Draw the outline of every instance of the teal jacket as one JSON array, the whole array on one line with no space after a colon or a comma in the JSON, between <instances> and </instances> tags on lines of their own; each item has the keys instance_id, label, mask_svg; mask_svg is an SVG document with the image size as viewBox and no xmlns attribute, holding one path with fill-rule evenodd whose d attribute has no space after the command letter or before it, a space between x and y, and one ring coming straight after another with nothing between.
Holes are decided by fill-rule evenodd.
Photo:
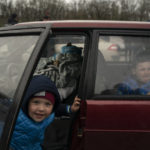
<instances>
[{"instance_id":1,"label":"teal jacket","mask_svg":"<svg viewBox=\"0 0 150 150\"><path fill-rule=\"evenodd\" d=\"M11 149L16 150L42 150L41 144L43 143L44 137L44 133L47 126L53 121L55 116L55 112L60 103L60 97L57 89L55 85L48 77L44 76L35 76L31 81L28 88L24 98L23 103L16 122L10 145ZM37 93L42 91L45 91L53 93L55 97L55 103L53 109L53 113L48 117L41 122L36 122L29 117L28 112L28 106L29 100Z\"/></svg>"},{"instance_id":2,"label":"teal jacket","mask_svg":"<svg viewBox=\"0 0 150 150\"><path fill-rule=\"evenodd\" d=\"M42 122L35 122L27 117L22 110L20 110L16 123L16 124L11 140L11 148L14 150L42 150L42 148L41 144L43 143L44 137L44 133L47 126L53 121L54 117L54 113L53 113L47 118Z\"/></svg>"}]
</instances>

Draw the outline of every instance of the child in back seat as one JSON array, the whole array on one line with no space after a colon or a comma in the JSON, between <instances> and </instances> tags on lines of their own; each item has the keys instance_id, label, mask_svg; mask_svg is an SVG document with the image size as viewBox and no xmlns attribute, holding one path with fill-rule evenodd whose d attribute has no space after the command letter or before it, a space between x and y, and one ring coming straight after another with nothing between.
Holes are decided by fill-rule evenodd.
<instances>
[{"instance_id":1,"label":"child in back seat","mask_svg":"<svg viewBox=\"0 0 150 150\"><path fill-rule=\"evenodd\" d=\"M82 52L82 48L72 45L70 44L72 43L68 43L67 46L63 46L61 50L61 54L65 55L63 60L59 65L59 73L60 77L59 80L56 85L60 94L61 98L61 99L65 99L76 89L80 75L81 71L82 62L82 58L81 54Z\"/></svg>"},{"instance_id":2,"label":"child in back seat","mask_svg":"<svg viewBox=\"0 0 150 150\"><path fill-rule=\"evenodd\" d=\"M37 70L36 74L43 74L49 77L56 85L56 87L57 87L62 101L65 99L76 89L80 75L81 71L82 61L82 55L81 57L82 52L82 48L75 46L70 43L66 44L68 45L62 47L61 50L61 52L47 59L48 60L50 60L46 63L42 61L41 65L39 64L40 67L36 67L39 68L41 67L41 69ZM43 68L42 66L43 64Z\"/></svg>"}]
</instances>

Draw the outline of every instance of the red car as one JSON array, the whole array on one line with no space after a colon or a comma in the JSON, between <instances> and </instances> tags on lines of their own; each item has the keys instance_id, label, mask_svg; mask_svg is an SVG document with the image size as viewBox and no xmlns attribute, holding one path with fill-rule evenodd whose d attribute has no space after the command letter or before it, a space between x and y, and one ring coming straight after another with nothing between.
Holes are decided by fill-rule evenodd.
<instances>
[{"instance_id":1,"label":"red car","mask_svg":"<svg viewBox=\"0 0 150 150\"><path fill-rule=\"evenodd\" d=\"M80 111L71 117L66 116L56 117L54 124L58 134L59 142L54 144L54 149L77 150L150 150L150 98L149 94L125 94L117 92L117 85L123 82L132 71L132 63L137 53L147 50L150 51L150 22L95 21L90 21L46 21L22 23L8 27L0 28L0 116L0 150L5 150L9 149L9 144L14 127L15 122L22 102L25 91L32 76L39 74L44 74L49 77L55 82L60 93L62 103L71 104L76 94L82 99ZM49 142L48 136L45 141L47 150L49 146L48 143Z\"/></svg>"}]
</instances>

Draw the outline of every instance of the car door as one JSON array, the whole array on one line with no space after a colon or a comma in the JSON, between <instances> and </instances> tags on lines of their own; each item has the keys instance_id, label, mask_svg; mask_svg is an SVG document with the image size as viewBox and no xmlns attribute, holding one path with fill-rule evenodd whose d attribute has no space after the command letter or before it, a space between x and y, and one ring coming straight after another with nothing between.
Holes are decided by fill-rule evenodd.
<instances>
[{"instance_id":1,"label":"car door","mask_svg":"<svg viewBox=\"0 0 150 150\"><path fill-rule=\"evenodd\" d=\"M97 150L103 149L104 150L113 150L111 149L120 150L132 150L134 149L139 150L143 149L145 150L150 148L149 142L150 136L150 106L149 95L143 95L140 92L135 94L120 93L118 90L118 86L132 73L132 63L135 55L142 51L150 50L150 32L148 31L137 30L133 31L116 30L100 31L96 30L98 31L94 31L92 41L92 48L89 52L88 61L86 68L86 70L82 92L83 100L81 106L79 115L78 120L75 125L75 128L73 136L72 145L73 150L77 149L88 150L92 149Z\"/></svg>"},{"instance_id":2,"label":"car door","mask_svg":"<svg viewBox=\"0 0 150 150\"><path fill-rule=\"evenodd\" d=\"M9 142L13 129L13 128L18 111L21 103L21 99L23 95L28 82L38 59L39 55L39 53L47 37L50 32L50 26L48 25L28 25L30 26L24 25L17 25L12 27L2 28L0 30L0 55L1 59L0 68L0 104L1 108L0 115L0 149L6 150L9 146Z\"/></svg>"},{"instance_id":3,"label":"car door","mask_svg":"<svg viewBox=\"0 0 150 150\"><path fill-rule=\"evenodd\" d=\"M70 32L62 30L64 31L63 32L59 29L57 32L56 28L52 35L48 37L45 49L43 49L41 57L35 71L34 75L42 74L46 76L52 80L55 84L59 92L61 100L62 105L69 105L73 103L75 97L78 93L77 94L79 79L82 71L82 66L85 61L85 55L87 50L89 46L88 44L89 38L90 37L88 32L85 32L80 29L79 28L79 32L75 32L70 28ZM70 135L71 137L72 129L72 125L74 121L74 117L70 114L71 115L66 114L66 111L61 111L61 114L57 111L55 115L57 115L56 116L52 124L49 125L45 133L45 138L43 144L44 149L66 149L70 146L71 140ZM56 134L51 134L56 130ZM56 136L56 140L55 142L55 138Z\"/></svg>"}]
</instances>

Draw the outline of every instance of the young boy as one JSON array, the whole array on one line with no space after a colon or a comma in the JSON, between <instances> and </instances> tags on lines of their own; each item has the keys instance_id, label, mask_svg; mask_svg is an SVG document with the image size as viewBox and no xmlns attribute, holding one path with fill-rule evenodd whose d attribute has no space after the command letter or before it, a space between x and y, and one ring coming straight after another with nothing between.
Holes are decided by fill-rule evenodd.
<instances>
[{"instance_id":1,"label":"young boy","mask_svg":"<svg viewBox=\"0 0 150 150\"><path fill-rule=\"evenodd\" d=\"M120 85L119 86L118 90L120 94L138 95L145 95L149 94L150 90L150 52L148 51L144 51L140 53L136 56L136 57L133 63L132 72L131 76L128 77L126 81L122 82L124 83Z\"/></svg>"},{"instance_id":2,"label":"young boy","mask_svg":"<svg viewBox=\"0 0 150 150\"><path fill-rule=\"evenodd\" d=\"M13 150L42 150L42 146L41 145L44 139L44 133L47 126L53 121L55 116L55 112L58 107L60 103L60 97L57 89L53 82L47 77L45 76L35 76L31 81L28 88L24 98L22 106L17 119L13 134L11 140L10 148ZM78 100L71 106L73 106L73 110L77 111L77 107L79 108L79 106L76 107L77 103L78 105Z\"/></svg>"}]
</instances>

